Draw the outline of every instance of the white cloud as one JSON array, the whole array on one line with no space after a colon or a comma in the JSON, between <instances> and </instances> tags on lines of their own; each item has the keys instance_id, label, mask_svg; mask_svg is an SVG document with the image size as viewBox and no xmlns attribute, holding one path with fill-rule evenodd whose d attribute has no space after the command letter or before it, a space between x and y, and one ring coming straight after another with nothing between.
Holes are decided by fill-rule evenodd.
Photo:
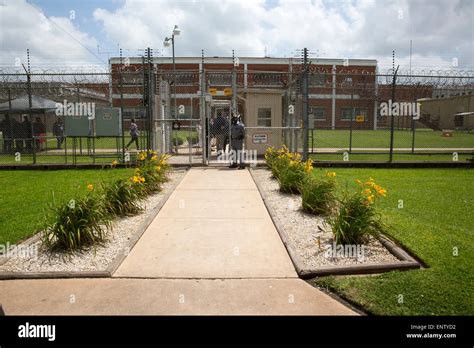
<instances>
[{"instance_id":1,"label":"white cloud","mask_svg":"<svg viewBox=\"0 0 474 348\"><path fill-rule=\"evenodd\" d=\"M114 12L97 9L94 14L95 19L102 22L109 38L127 48L150 47L161 48L163 38L168 35L175 24L180 24L184 34L176 40L177 55L199 55L202 48L209 55L230 55L233 48L240 56L263 55L265 48L268 54L276 56L292 56L296 50L305 46L322 57L371 58L375 57L384 63L391 58L392 49L396 50L398 62L408 66L410 38L413 42L412 66L430 67L435 66L452 67L453 58L457 57L460 67L473 66L473 38L472 34L473 2L469 0L376 1L372 0L351 1L347 0L332 2L321 0L281 1L267 8L264 1L162 1L156 2L148 1L128 0L121 8Z\"/></svg>"},{"instance_id":2,"label":"white cloud","mask_svg":"<svg viewBox=\"0 0 474 348\"><path fill-rule=\"evenodd\" d=\"M456 58L459 68L473 68L474 54L473 31L474 2L470 0L386 0L382 1L368 0L297 0L272 2L271 6L263 0L203 0L189 1L163 0L159 1L127 0L114 11L96 8L91 19L100 25L108 42L100 42L101 46L116 47L117 44L126 49L134 50L152 47L155 55L171 55L170 49L163 49L163 38L170 35L175 23L181 27L183 34L176 38L176 55L181 56L200 56L202 48L209 55L230 56L234 49L237 56L263 56L265 50L269 56L295 56L295 50L307 47L320 57L335 58L376 58L384 66L391 66L392 49L396 50L397 64L408 67L410 39L413 43L412 66L428 68L452 68ZM1 65L12 65L16 57L24 57L26 48L30 48L36 64L53 65L79 63L97 64L101 62L77 42L77 40L94 52L98 42L94 37L98 34L81 32L67 17L52 18L64 31L54 24L23 0L7 1L0 9L1 30L0 43L2 50ZM76 40L64 32L70 33Z\"/></svg>"},{"instance_id":3,"label":"white cloud","mask_svg":"<svg viewBox=\"0 0 474 348\"><path fill-rule=\"evenodd\" d=\"M0 8L0 21L1 25L0 36L0 44L1 50L0 65L11 67L16 65L20 62L26 65L26 49L30 50L31 66L40 66L45 68L54 66L75 65L80 66L86 64L96 67L102 63L85 48L92 50L96 49L97 43L96 39L76 28L68 17L51 17L50 21L39 9L33 7L23 0L5 1Z\"/></svg>"}]
</instances>

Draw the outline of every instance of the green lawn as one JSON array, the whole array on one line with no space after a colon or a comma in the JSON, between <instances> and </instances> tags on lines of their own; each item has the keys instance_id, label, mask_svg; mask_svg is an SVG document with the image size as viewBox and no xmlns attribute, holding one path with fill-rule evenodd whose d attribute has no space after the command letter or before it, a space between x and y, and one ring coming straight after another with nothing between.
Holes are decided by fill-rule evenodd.
<instances>
[{"instance_id":1,"label":"green lawn","mask_svg":"<svg viewBox=\"0 0 474 348\"><path fill-rule=\"evenodd\" d=\"M432 162L436 161L440 162L445 161L453 161L453 153L439 154L421 154L399 153L393 153L393 162L413 161L424 162ZM389 162L389 153L366 154L362 153L350 153L348 161L359 161L382 162ZM317 161L335 161L344 162L344 153L332 154L321 153L319 154L313 154L309 155L310 158ZM459 162L465 162L471 159L474 159L474 153L458 153L457 160Z\"/></svg>"},{"instance_id":2,"label":"green lawn","mask_svg":"<svg viewBox=\"0 0 474 348\"><path fill-rule=\"evenodd\" d=\"M474 133L460 132L454 132L453 137L441 137L442 132L424 129L416 130L415 137L415 148L474 148ZM390 130L353 130L352 147L367 148L386 148L390 146ZM322 148L345 148L349 147L349 130L320 130L316 129L314 132L314 141L312 144L310 134L310 146ZM411 148L412 144L412 132L399 130L394 132L394 148Z\"/></svg>"},{"instance_id":3,"label":"green lawn","mask_svg":"<svg viewBox=\"0 0 474 348\"><path fill-rule=\"evenodd\" d=\"M388 189L388 197L380 202L381 211L386 220L392 227L390 234L429 265L428 269L390 272L375 276L358 276L328 277L311 280L310 283L329 288L361 306L370 313L381 315L474 315L474 261L474 225L472 212L474 211L474 170L466 169L336 169L338 182L344 186L345 181L355 187L353 182L355 178L365 179L371 176L380 184ZM322 175L324 170L315 169L315 175ZM398 208L399 200L403 200L403 209ZM458 248L458 256L453 255L454 248ZM399 303L399 295L403 295L403 303Z\"/></svg>"},{"instance_id":4,"label":"green lawn","mask_svg":"<svg viewBox=\"0 0 474 348\"><path fill-rule=\"evenodd\" d=\"M66 170L50 171L28 170L0 171L0 181L2 185L2 192L0 196L0 245L7 242L14 243L33 235L38 227L44 215L44 210L48 202L52 202L54 196L56 202L68 201L76 196L87 192L86 187L89 183L96 184L113 180L118 178L130 176L134 169L111 169L107 170Z\"/></svg>"}]
</instances>

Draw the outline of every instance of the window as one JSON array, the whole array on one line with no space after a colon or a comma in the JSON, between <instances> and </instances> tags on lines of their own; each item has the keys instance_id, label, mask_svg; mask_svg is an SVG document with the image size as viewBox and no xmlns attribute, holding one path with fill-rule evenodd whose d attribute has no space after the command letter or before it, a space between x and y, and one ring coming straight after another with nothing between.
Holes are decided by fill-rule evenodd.
<instances>
[{"instance_id":1,"label":"window","mask_svg":"<svg viewBox=\"0 0 474 348\"><path fill-rule=\"evenodd\" d=\"M364 121L368 121L367 114L367 109L365 108L342 108L341 113L341 120L346 120L350 121L353 114L353 119L355 122L356 117L361 115L364 116Z\"/></svg>"},{"instance_id":2,"label":"window","mask_svg":"<svg viewBox=\"0 0 474 348\"><path fill-rule=\"evenodd\" d=\"M209 73L208 74L208 85L211 86L231 86L232 84L232 74L229 72L223 72L219 73L215 72L211 72Z\"/></svg>"},{"instance_id":3,"label":"window","mask_svg":"<svg viewBox=\"0 0 474 348\"><path fill-rule=\"evenodd\" d=\"M314 119L315 121L317 120L322 121L326 120L325 112L325 108L323 107L318 107L312 106L314 107L309 107L309 114L313 114L314 115Z\"/></svg>"},{"instance_id":4,"label":"window","mask_svg":"<svg viewBox=\"0 0 474 348\"><path fill-rule=\"evenodd\" d=\"M143 84L143 75L142 73L128 72L123 72L121 75L121 81L122 85L127 86L142 86ZM119 83L120 85L120 81L119 79Z\"/></svg>"},{"instance_id":5,"label":"window","mask_svg":"<svg viewBox=\"0 0 474 348\"><path fill-rule=\"evenodd\" d=\"M258 108L257 119L257 126L264 127L271 127L272 125L272 121L271 108Z\"/></svg>"},{"instance_id":6,"label":"window","mask_svg":"<svg viewBox=\"0 0 474 348\"><path fill-rule=\"evenodd\" d=\"M254 73L248 76L252 84L253 81L253 85L258 86L278 86L282 84L283 78L283 74L279 73Z\"/></svg>"},{"instance_id":7,"label":"window","mask_svg":"<svg viewBox=\"0 0 474 348\"><path fill-rule=\"evenodd\" d=\"M312 86L324 86L326 83L326 74L320 73L313 73L315 74L311 74L309 78L309 85Z\"/></svg>"}]
</instances>

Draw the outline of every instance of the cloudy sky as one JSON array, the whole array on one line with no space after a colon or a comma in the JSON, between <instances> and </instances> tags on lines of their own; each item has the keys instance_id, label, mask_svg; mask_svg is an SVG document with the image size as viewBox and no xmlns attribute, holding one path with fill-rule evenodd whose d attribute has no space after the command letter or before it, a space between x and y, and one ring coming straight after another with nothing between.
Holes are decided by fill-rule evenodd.
<instances>
[{"instance_id":1,"label":"cloudy sky","mask_svg":"<svg viewBox=\"0 0 474 348\"><path fill-rule=\"evenodd\" d=\"M412 67L427 69L474 69L474 0L226 0L0 0L0 67L14 67L25 61L26 49L30 49L33 66L45 68L86 65L106 67L109 56L118 56L118 47L122 48L125 56L141 54L144 47L152 47L156 56L170 56L171 50L163 47L163 39L170 34L176 23L183 31L176 39L176 56L200 56L202 48L208 56L230 56L233 48L237 56L250 56L293 57L301 47L309 47L313 57L332 58L376 58L380 67L391 67L392 50L396 50L397 64L408 68L410 59L410 39L412 43Z\"/></svg>"}]
</instances>

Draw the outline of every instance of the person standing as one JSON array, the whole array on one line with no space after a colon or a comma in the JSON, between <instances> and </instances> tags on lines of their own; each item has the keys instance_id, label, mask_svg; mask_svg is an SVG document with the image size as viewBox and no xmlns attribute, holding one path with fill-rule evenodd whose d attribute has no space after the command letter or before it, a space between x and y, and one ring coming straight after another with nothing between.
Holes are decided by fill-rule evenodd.
<instances>
[{"instance_id":1,"label":"person standing","mask_svg":"<svg viewBox=\"0 0 474 348\"><path fill-rule=\"evenodd\" d=\"M34 122L33 125L33 135L35 138L35 151L41 151L42 149L42 145L45 141L46 132L46 128L44 124L42 122L40 117L36 117Z\"/></svg>"},{"instance_id":2,"label":"person standing","mask_svg":"<svg viewBox=\"0 0 474 348\"><path fill-rule=\"evenodd\" d=\"M23 119L22 126L25 143L26 152L31 152L32 150L32 125L27 115L23 115Z\"/></svg>"},{"instance_id":3,"label":"person standing","mask_svg":"<svg viewBox=\"0 0 474 348\"><path fill-rule=\"evenodd\" d=\"M4 119L1 123L0 130L2 131L3 141L3 152L6 153L12 153L13 143L13 136L12 123L10 117L11 116L7 114Z\"/></svg>"},{"instance_id":4,"label":"person standing","mask_svg":"<svg viewBox=\"0 0 474 348\"><path fill-rule=\"evenodd\" d=\"M56 137L57 141L57 149L60 149L62 144L64 140L64 125L61 119L59 117L53 125L53 135Z\"/></svg>"},{"instance_id":5,"label":"person standing","mask_svg":"<svg viewBox=\"0 0 474 348\"><path fill-rule=\"evenodd\" d=\"M128 148L134 141L136 144L136 149L139 150L139 144L138 139L139 133L138 126L135 122L135 119L132 119L130 125L129 129L131 138L130 142L126 145L125 149L128 150Z\"/></svg>"},{"instance_id":6,"label":"person standing","mask_svg":"<svg viewBox=\"0 0 474 348\"><path fill-rule=\"evenodd\" d=\"M231 155L231 163L230 168L235 168L238 166L239 169L244 169L245 165L243 147L243 143L245 136L245 130L242 124L239 123L237 117L232 117L231 124L232 122L231 129L231 135L230 144L232 152Z\"/></svg>"},{"instance_id":7,"label":"person standing","mask_svg":"<svg viewBox=\"0 0 474 348\"><path fill-rule=\"evenodd\" d=\"M225 151L225 139L228 134L229 130L228 124L228 120L224 115L223 116L221 112L217 117L215 121L215 125L216 147L217 154L222 153Z\"/></svg>"}]
</instances>

